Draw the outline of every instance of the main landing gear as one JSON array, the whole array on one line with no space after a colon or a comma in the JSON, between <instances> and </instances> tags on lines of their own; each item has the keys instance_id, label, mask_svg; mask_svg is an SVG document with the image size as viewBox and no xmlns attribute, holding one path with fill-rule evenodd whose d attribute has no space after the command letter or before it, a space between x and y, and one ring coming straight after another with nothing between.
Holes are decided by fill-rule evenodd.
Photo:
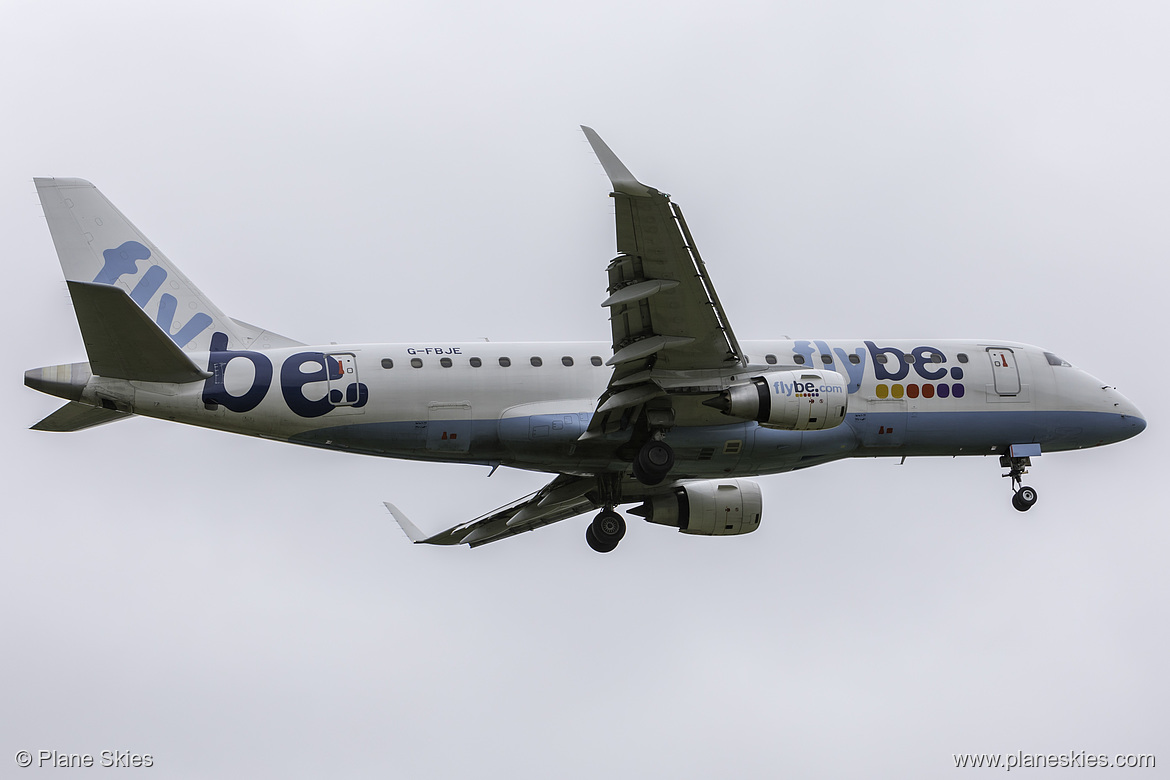
<instances>
[{"instance_id":1,"label":"main landing gear","mask_svg":"<svg viewBox=\"0 0 1170 780\"><path fill-rule=\"evenodd\" d=\"M1022 485L1022 476L1027 473L1027 467L1031 466L1030 457L1013 457L1009 455L1000 456L1000 466L1010 470L1001 476L1011 478L1014 492L1012 502L1014 508L1022 512L1029 510L1037 501L1037 491L1029 486Z\"/></svg>"},{"instance_id":2,"label":"main landing gear","mask_svg":"<svg viewBox=\"0 0 1170 780\"><path fill-rule=\"evenodd\" d=\"M586 530L586 539L590 547L597 552L606 553L613 551L626 533L626 523L622 516L613 510L613 506L621 501L620 474L616 474L612 482L600 481L598 503L603 503L605 507L593 520ZM632 463L633 474L638 481L647 486L660 484L667 477L675 462L674 450L660 439L652 438L642 445Z\"/></svg>"},{"instance_id":3,"label":"main landing gear","mask_svg":"<svg viewBox=\"0 0 1170 780\"><path fill-rule=\"evenodd\" d=\"M641 447L633 462L633 475L642 483L646 485L657 485L663 481L673 466L675 460L672 448L662 440L652 439Z\"/></svg>"},{"instance_id":4,"label":"main landing gear","mask_svg":"<svg viewBox=\"0 0 1170 780\"><path fill-rule=\"evenodd\" d=\"M589 545L593 550L602 553L607 553L613 551L624 536L626 531L626 523L620 514L608 507L597 515L587 528L585 536Z\"/></svg>"}]
</instances>

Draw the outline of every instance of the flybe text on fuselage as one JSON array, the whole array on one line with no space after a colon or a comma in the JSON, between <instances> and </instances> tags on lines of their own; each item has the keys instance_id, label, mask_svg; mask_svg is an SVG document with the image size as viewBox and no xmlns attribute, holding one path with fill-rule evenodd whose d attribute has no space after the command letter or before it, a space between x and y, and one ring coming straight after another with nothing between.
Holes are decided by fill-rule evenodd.
<instances>
[{"instance_id":1,"label":"flybe text on fuselage","mask_svg":"<svg viewBox=\"0 0 1170 780\"><path fill-rule=\"evenodd\" d=\"M346 353L330 354L314 351L302 351L285 358L280 366L280 386L283 398L289 410L301 417L312 418L323 416L339 406L364 407L369 398L368 386L357 381L354 355ZM212 374L205 382L202 394L203 404L220 405L233 412L242 413L255 409L267 395L274 375L273 362L265 352L226 349L228 337L218 331L213 335L207 371ZM251 385L242 393L233 393L226 385L227 370L232 360L244 360L251 363L253 374ZM304 389L307 384L329 382L329 388L323 397L314 399L305 395Z\"/></svg>"},{"instance_id":2,"label":"flybe text on fuselage","mask_svg":"<svg viewBox=\"0 0 1170 780\"><path fill-rule=\"evenodd\" d=\"M963 380L964 370L958 366L947 368L948 356L936 346L924 345L912 347L909 351L899 347L881 347L872 341L864 341L865 349L857 348L851 352L841 347L831 347L823 340L798 340L793 342L793 356L799 356L798 363L811 366L818 365L830 370L836 370L848 376L847 393L853 394L859 391L863 383L867 358L872 362L874 378L878 381L900 381L906 378L912 370L926 381L940 381L948 376L955 381Z\"/></svg>"}]
</instances>

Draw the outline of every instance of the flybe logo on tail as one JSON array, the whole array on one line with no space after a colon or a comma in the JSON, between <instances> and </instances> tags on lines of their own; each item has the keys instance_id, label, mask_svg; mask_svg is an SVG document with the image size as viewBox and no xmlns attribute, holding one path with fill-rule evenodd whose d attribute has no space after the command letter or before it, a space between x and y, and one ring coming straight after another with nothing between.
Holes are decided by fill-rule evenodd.
<instances>
[{"instance_id":1,"label":"flybe logo on tail","mask_svg":"<svg viewBox=\"0 0 1170 780\"><path fill-rule=\"evenodd\" d=\"M93 280L94 283L113 285L124 275L133 275L138 273L137 261L150 259L151 253L147 247L136 241L128 241L115 248L103 251L104 265ZM163 293L159 299L156 322L180 348L184 347L211 325L213 321L207 313L197 312L179 329L172 333L179 300L169 293ZM160 265L152 265L143 275L130 294L131 299L144 309L149 301L155 296L168 276L168 271Z\"/></svg>"}]
</instances>

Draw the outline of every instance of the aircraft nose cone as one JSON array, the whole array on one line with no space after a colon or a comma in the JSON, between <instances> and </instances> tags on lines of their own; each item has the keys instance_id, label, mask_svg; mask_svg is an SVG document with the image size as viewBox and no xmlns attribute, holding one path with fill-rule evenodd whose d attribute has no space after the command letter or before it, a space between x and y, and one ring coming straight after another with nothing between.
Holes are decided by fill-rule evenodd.
<instances>
[{"instance_id":1,"label":"aircraft nose cone","mask_svg":"<svg viewBox=\"0 0 1170 780\"><path fill-rule=\"evenodd\" d=\"M1136 436L1146 428L1147 424L1146 420L1134 403L1116 391L1112 391L1115 396L1114 407L1119 415L1119 423L1125 438Z\"/></svg>"},{"instance_id":2,"label":"aircraft nose cone","mask_svg":"<svg viewBox=\"0 0 1170 780\"><path fill-rule=\"evenodd\" d=\"M1141 432L1146 428L1147 424L1146 420L1139 414L1133 414L1129 415L1126 415L1127 422L1134 428L1134 435Z\"/></svg>"}]
</instances>

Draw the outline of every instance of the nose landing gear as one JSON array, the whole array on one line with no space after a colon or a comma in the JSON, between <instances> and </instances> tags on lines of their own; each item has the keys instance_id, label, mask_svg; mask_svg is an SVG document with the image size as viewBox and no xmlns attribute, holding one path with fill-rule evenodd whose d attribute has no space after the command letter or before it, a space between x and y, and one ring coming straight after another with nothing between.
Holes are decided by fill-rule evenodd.
<instances>
[{"instance_id":1,"label":"nose landing gear","mask_svg":"<svg viewBox=\"0 0 1170 780\"><path fill-rule=\"evenodd\" d=\"M606 553L613 551L624 536L627 528L623 517L611 508L606 508L595 517L586 530L586 539L590 547L597 552Z\"/></svg>"},{"instance_id":2,"label":"nose landing gear","mask_svg":"<svg viewBox=\"0 0 1170 780\"><path fill-rule=\"evenodd\" d=\"M1030 457L1013 457L1009 455L1000 456L1000 466L1009 469L1008 473L1001 475L1011 479L1014 492L1012 500L1013 507L1020 512L1028 511L1037 501L1037 491L1033 488L1022 484L1022 476L1027 473L1027 469L1031 464Z\"/></svg>"}]
</instances>

